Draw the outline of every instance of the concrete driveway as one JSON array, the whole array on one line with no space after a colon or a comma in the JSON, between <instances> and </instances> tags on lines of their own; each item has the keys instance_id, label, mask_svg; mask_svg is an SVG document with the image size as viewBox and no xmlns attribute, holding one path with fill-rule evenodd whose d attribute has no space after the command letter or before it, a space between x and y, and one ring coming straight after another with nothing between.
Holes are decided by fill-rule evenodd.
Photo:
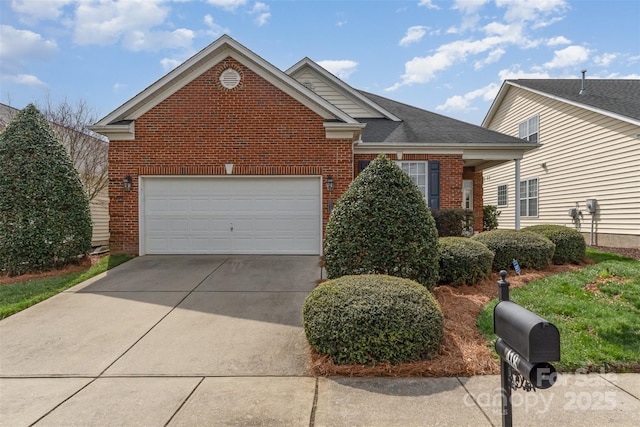
<instances>
[{"instance_id":1,"label":"concrete driveway","mask_svg":"<svg viewBox=\"0 0 640 427\"><path fill-rule=\"evenodd\" d=\"M321 273L318 256L144 256L132 260L108 272L102 277L69 290L0 322L0 389L2 393L0 425L29 425L56 408L38 424L70 424L70 413L79 425L93 424L100 416L90 404L93 412L82 415L83 402L108 399L106 395L120 394L125 406L137 403L149 413L128 414L146 425L162 425L179 407L204 377L215 378L285 377L279 380L268 379L269 387L276 395L297 377L311 394L305 405L311 405L316 380L306 377L308 352L303 330L301 312L304 300L320 278ZM213 392L218 393L226 387L214 380ZM134 419L122 419L122 424L135 425ZM205 393L208 388L206 383L198 392ZM227 399L233 399L233 393L224 393Z\"/></svg>"}]
</instances>

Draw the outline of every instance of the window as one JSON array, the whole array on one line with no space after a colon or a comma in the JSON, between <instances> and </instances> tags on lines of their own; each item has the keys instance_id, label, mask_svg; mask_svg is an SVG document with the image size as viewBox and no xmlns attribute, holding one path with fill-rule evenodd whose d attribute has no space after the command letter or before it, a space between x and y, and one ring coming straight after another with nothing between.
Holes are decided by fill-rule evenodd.
<instances>
[{"instance_id":1,"label":"window","mask_svg":"<svg viewBox=\"0 0 640 427\"><path fill-rule=\"evenodd\" d=\"M504 184L505 185L498 185L497 190L497 206L500 207L504 207L508 206L508 185Z\"/></svg>"},{"instance_id":2,"label":"window","mask_svg":"<svg viewBox=\"0 0 640 427\"><path fill-rule=\"evenodd\" d=\"M519 124L518 134L519 138L527 140L527 141L536 143L538 142L539 122L539 116L536 115L524 121Z\"/></svg>"},{"instance_id":3,"label":"window","mask_svg":"<svg viewBox=\"0 0 640 427\"><path fill-rule=\"evenodd\" d=\"M427 185L427 162L397 162L402 170L409 175L409 176L418 187L422 193L422 194L426 195Z\"/></svg>"},{"instance_id":4,"label":"window","mask_svg":"<svg viewBox=\"0 0 640 427\"><path fill-rule=\"evenodd\" d=\"M473 210L473 180L463 180L463 196L462 209Z\"/></svg>"},{"instance_id":5,"label":"window","mask_svg":"<svg viewBox=\"0 0 640 427\"><path fill-rule=\"evenodd\" d=\"M534 217L538 217L538 178L526 180L520 182L520 212L521 216Z\"/></svg>"}]
</instances>

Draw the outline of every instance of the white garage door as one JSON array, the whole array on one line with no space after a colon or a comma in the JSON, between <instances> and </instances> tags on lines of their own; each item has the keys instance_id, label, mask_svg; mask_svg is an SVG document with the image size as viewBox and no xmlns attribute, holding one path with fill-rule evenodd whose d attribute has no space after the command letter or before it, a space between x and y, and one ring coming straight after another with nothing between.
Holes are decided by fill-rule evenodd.
<instances>
[{"instance_id":1,"label":"white garage door","mask_svg":"<svg viewBox=\"0 0 640 427\"><path fill-rule=\"evenodd\" d=\"M158 178L142 178L141 215L141 254L320 254L321 196L320 177L252 177L248 178L228 177L212 177Z\"/></svg>"}]
</instances>

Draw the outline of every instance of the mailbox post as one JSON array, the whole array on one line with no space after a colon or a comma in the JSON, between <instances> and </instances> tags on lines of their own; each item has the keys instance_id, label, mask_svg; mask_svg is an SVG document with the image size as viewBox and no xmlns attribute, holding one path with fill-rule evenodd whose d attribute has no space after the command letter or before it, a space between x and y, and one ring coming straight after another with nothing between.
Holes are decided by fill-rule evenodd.
<instances>
[{"instance_id":1,"label":"mailbox post","mask_svg":"<svg viewBox=\"0 0 640 427\"><path fill-rule=\"evenodd\" d=\"M526 392L536 388L545 389L551 387L556 381L556 370L548 361L560 361L560 339L558 329L551 323L509 300L509 284L506 280L507 271L503 270L499 273L502 279L498 281L499 291L499 301L494 310L494 331L498 337L495 345L496 351L501 359L502 417L502 427L512 427L512 417L511 390L522 386Z\"/></svg>"}]
</instances>

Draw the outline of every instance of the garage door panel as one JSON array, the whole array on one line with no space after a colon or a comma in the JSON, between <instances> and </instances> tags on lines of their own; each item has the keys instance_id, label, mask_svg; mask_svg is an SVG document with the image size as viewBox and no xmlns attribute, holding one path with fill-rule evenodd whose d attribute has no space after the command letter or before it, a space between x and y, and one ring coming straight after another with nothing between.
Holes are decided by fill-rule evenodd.
<instances>
[{"instance_id":1,"label":"garage door panel","mask_svg":"<svg viewBox=\"0 0 640 427\"><path fill-rule=\"evenodd\" d=\"M266 177L262 178L188 178L144 178L143 195L143 230L144 252L149 253L245 253L318 254L320 246L320 178L289 177L285 178Z\"/></svg>"}]
</instances>

